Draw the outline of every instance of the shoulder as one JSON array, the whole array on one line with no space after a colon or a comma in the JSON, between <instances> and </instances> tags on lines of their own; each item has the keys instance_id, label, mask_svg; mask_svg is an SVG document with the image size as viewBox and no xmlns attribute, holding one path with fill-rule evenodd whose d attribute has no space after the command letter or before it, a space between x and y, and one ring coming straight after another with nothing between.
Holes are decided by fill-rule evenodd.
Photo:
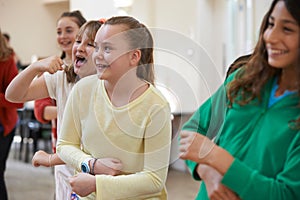
<instances>
[{"instance_id":1,"label":"shoulder","mask_svg":"<svg viewBox=\"0 0 300 200\"><path fill-rule=\"evenodd\" d=\"M82 86L86 86L87 85L92 84L98 81L99 79L97 74L93 74L95 75L91 75L83 78L78 81L76 85L78 85L82 87Z\"/></svg>"},{"instance_id":2,"label":"shoulder","mask_svg":"<svg viewBox=\"0 0 300 200\"><path fill-rule=\"evenodd\" d=\"M61 80L67 77L66 76L66 75L64 71L57 71L57 72L53 74L49 74L51 73L46 72L43 74L46 80L47 79L61 79Z\"/></svg>"},{"instance_id":3,"label":"shoulder","mask_svg":"<svg viewBox=\"0 0 300 200\"><path fill-rule=\"evenodd\" d=\"M244 55L239 57L235 60L233 62L228 69L226 74L226 78L231 74L241 67L245 65L250 59L252 55L253 54L247 54L249 55Z\"/></svg>"},{"instance_id":4,"label":"shoulder","mask_svg":"<svg viewBox=\"0 0 300 200\"><path fill-rule=\"evenodd\" d=\"M146 103L154 105L154 104L164 106L168 106L169 104L166 98L159 89L150 84L150 86L146 92L146 96L145 94L143 101Z\"/></svg>"},{"instance_id":5,"label":"shoulder","mask_svg":"<svg viewBox=\"0 0 300 200\"><path fill-rule=\"evenodd\" d=\"M224 84L226 85L231 82L235 79L244 71L245 65L241 67L240 68L235 70L235 71L228 75L228 76L225 80Z\"/></svg>"},{"instance_id":6,"label":"shoulder","mask_svg":"<svg viewBox=\"0 0 300 200\"><path fill-rule=\"evenodd\" d=\"M83 78L78 81L74 86L74 90L77 90L81 92L79 93L85 93L90 92L92 88L94 88L98 85L97 83L99 80L97 74L93 75L91 75Z\"/></svg>"}]
</instances>

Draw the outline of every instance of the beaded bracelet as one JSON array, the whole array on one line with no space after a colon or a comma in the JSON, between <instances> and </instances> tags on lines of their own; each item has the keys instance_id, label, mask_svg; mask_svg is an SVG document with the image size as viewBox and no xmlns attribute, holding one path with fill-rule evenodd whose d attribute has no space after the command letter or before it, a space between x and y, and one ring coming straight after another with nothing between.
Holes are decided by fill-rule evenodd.
<instances>
[{"instance_id":1,"label":"beaded bracelet","mask_svg":"<svg viewBox=\"0 0 300 200\"><path fill-rule=\"evenodd\" d=\"M94 171L96 160L97 162L98 158L95 158L91 169L91 174L94 175L95 175Z\"/></svg>"}]
</instances>

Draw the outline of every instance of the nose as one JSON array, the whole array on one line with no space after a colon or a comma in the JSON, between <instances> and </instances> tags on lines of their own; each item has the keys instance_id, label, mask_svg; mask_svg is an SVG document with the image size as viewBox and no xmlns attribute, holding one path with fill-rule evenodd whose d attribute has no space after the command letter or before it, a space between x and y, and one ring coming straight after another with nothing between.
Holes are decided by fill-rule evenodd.
<instances>
[{"instance_id":1,"label":"nose","mask_svg":"<svg viewBox=\"0 0 300 200\"><path fill-rule=\"evenodd\" d=\"M264 38L265 42L270 43L275 43L279 41L280 39L280 32L277 27L274 26L274 27L266 29L266 31L264 33Z\"/></svg>"},{"instance_id":2,"label":"nose","mask_svg":"<svg viewBox=\"0 0 300 200\"><path fill-rule=\"evenodd\" d=\"M60 38L65 38L67 34L65 33L67 32L63 31L58 35Z\"/></svg>"},{"instance_id":3,"label":"nose","mask_svg":"<svg viewBox=\"0 0 300 200\"><path fill-rule=\"evenodd\" d=\"M93 54L95 58L103 59L103 51L101 47L96 47Z\"/></svg>"},{"instance_id":4,"label":"nose","mask_svg":"<svg viewBox=\"0 0 300 200\"><path fill-rule=\"evenodd\" d=\"M85 45L83 43L79 43L77 49L77 50L81 52L85 51Z\"/></svg>"}]
</instances>

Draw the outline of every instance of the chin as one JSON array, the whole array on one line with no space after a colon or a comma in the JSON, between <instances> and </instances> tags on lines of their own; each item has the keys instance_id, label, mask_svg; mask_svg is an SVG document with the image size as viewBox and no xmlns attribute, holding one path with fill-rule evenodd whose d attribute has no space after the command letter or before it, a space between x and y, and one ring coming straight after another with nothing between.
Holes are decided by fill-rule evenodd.
<instances>
[{"instance_id":1,"label":"chin","mask_svg":"<svg viewBox=\"0 0 300 200\"><path fill-rule=\"evenodd\" d=\"M97 70L97 75L100 80L103 80L104 79L103 74L103 72L98 72Z\"/></svg>"},{"instance_id":2,"label":"chin","mask_svg":"<svg viewBox=\"0 0 300 200\"><path fill-rule=\"evenodd\" d=\"M78 69L75 65L74 68L74 73L78 75L79 71L79 67Z\"/></svg>"}]
</instances>

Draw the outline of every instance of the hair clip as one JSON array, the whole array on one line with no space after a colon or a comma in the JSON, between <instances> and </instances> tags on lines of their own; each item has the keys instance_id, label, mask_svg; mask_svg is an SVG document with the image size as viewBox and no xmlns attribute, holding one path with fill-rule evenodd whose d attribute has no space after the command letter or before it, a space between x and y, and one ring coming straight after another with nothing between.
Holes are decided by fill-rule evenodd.
<instances>
[{"instance_id":1,"label":"hair clip","mask_svg":"<svg viewBox=\"0 0 300 200\"><path fill-rule=\"evenodd\" d=\"M103 24L107 21L106 20L105 18L101 18L100 20L99 18L99 22Z\"/></svg>"}]
</instances>

